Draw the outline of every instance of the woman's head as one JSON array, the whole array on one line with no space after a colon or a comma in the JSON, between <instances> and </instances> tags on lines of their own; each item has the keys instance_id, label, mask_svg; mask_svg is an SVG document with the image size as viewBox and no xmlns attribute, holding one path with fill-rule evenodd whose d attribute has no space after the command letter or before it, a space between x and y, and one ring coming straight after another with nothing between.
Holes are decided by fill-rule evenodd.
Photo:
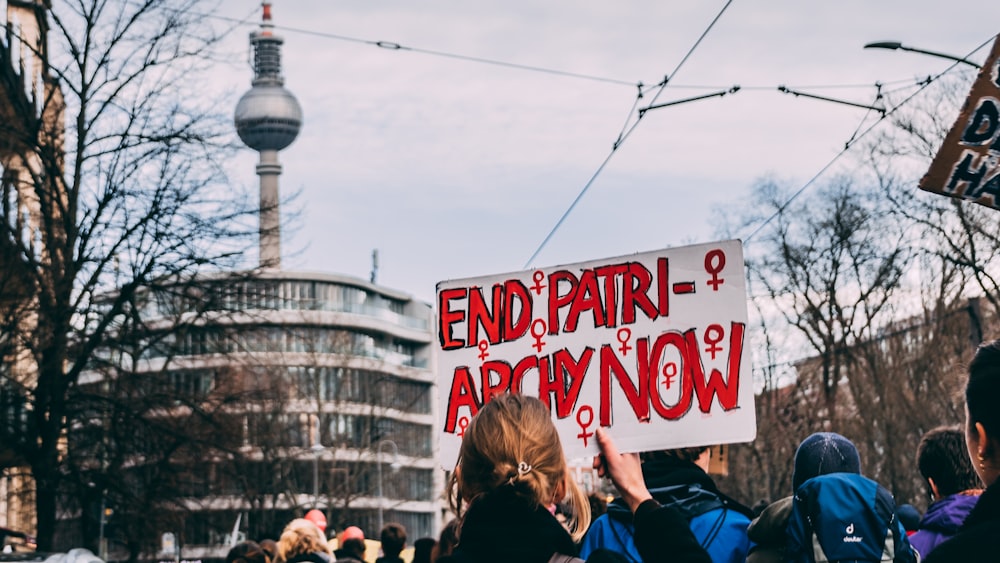
<instances>
[{"instance_id":1,"label":"woman's head","mask_svg":"<svg viewBox=\"0 0 1000 563\"><path fill-rule=\"evenodd\" d=\"M504 487L533 504L547 507L563 499L568 492L576 517L569 525L575 536L584 534L590 520L587 500L575 482L568 478L567 466L557 431L548 410L539 399L522 395L503 394L494 398L481 409L465 430L456 469L452 477L450 500L455 510L460 511L462 503L472 503L479 497Z\"/></svg>"},{"instance_id":2,"label":"woman's head","mask_svg":"<svg viewBox=\"0 0 1000 563\"><path fill-rule=\"evenodd\" d=\"M278 541L278 561L287 561L300 554L319 552L329 554L330 552L324 535L313 522L300 518L291 521L285 528Z\"/></svg>"},{"instance_id":3,"label":"woman's head","mask_svg":"<svg viewBox=\"0 0 1000 563\"><path fill-rule=\"evenodd\" d=\"M994 341L980 345L969 367L969 376L965 392L967 416L966 441L971 461L984 484L991 485L1000 473L1000 454L998 450L1000 435L1000 341Z\"/></svg>"}]
</instances>

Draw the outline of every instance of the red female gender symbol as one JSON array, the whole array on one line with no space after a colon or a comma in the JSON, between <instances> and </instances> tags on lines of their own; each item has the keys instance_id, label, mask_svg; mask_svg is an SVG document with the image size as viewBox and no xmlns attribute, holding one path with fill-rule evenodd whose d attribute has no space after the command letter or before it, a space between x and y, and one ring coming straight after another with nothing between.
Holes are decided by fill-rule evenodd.
<instances>
[{"instance_id":1,"label":"red female gender symbol","mask_svg":"<svg viewBox=\"0 0 1000 563\"><path fill-rule=\"evenodd\" d=\"M469 422L468 418L464 416L458 419L459 432L456 433L459 438L464 437L465 430L468 426Z\"/></svg>"},{"instance_id":2,"label":"red female gender symbol","mask_svg":"<svg viewBox=\"0 0 1000 563\"><path fill-rule=\"evenodd\" d=\"M594 432L587 432L587 428L592 424L594 418L592 406L584 405L578 410L576 419L581 428L581 432L577 437L582 439L584 447L587 447L589 437L593 436ZM583 420L585 413L587 416L587 421Z\"/></svg>"},{"instance_id":3,"label":"red female gender symbol","mask_svg":"<svg viewBox=\"0 0 1000 563\"><path fill-rule=\"evenodd\" d=\"M540 295L542 291L546 286L540 282L544 281L545 274L540 270L538 270L533 273L532 278L535 283L529 288L537 293L535 295Z\"/></svg>"},{"instance_id":4,"label":"red female gender symbol","mask_svg":"<svg viewBox=\"0 0 1000 563\"><path fill-rule=\"evenodd\" d=\"M672 384L672 380L677 376L678 372L677 366L674 362L670 362L664 365L662 372L664 376L664 384L666 389L669 390Z\"/></svg>"},{"instance_id":5,"label":"red female gender symbol","mask_svg":"<svg viewBox=\"0 0 1000 563\"><path fill-rule=\"evenodd\" d=\"M530 331L532 336L535 338L535 343L531 346L534 346L537 352L540 352L545 343L542 339L547 329L546 323L544 319L539 318L532 322Z\"/></svg>"},{"instance_id":6,"label":"red female gender symbol","mask_svg":"<svg viewBox=\"0 0 1000 563\"><path fill-rule=\"evenodd\" d=\"M489 343L485 338L478 343L478 348L481 352L477 355L482 362L490 355L487 351L489 347Z\"/></svg>"},{"instance_id":7,"label":"red female gender symbol","mask_svg":"<svg viewBox=\"0 0 1000 563\"><path fill-rule=\"evenodd\" d=\"M715 249L708 252L705 257L704 264L706 272L712 275L712 278L706 283L713 287L713 291L718 291L718 286L724 283L723 279L718 276L724 268L726 263L725 253L720 249Z\"/></svg>"},{"instance_id":8,"label":"red female gender symbol","mask_svg":"<svg viewBox=\"0 0 1000 563\"><path fill-rule=\"evenodd\" d=\"M722 341L724 337L724 330L721 325L713 324L708 326L704 334L704 340L709 345L704 349L711 354L712 360L716 359L716 353L723 349L717 344Z\"/></svg>"},{"instance_id":9,"label":"red female gender symbol","mask_svg":"<svg viewBox=\"0 0 1000 563\"><path fill-rule=\"evenodd\" d=\"M623 327L617 331L617 338L621 345L619 349L623 355L627 355L628 351L633 348L627 344L631 337L631 332L629 328Z\"/></svg>"}]
</instances>

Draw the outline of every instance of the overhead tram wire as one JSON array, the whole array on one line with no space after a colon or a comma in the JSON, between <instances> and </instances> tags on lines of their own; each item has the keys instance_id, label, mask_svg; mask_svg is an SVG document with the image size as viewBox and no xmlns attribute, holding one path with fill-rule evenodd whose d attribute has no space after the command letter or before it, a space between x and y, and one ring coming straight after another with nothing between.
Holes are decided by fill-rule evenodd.
<instances>
[{"instance_id":1,"label":"overhead tram wire","mask_svg":"<svg viewBox=\"0 0 1000 563\"><path fill-rule=\"evenodd\" d=\"M396 42L366 39L319 31L276 24L272 28L290 33L296 33L324 38L369 45L389 50L399 50L464 61L573 78L637 87L643 95L659 87L662 83L647 87L642 81L632 81L530 65L442 51L405 46ZM256 7L247 17L242 19L215 14L175 9L190 15L245 25L254 25L256 21L253 16L257 13ZM789 85L795 88L830 89L867 88L872 84L829 84L825 85ZM730 85L695 85L671 84L671 89L717 90L730 88ZM775 86L741 86L741 90L773 90ZM913 81L911 79L902 79L883 83L884 85L901 84Z\"/></svg>"},{"instance_id":2,"label":"overhead tram wire","mask_svg":"<svg viewBox=\"0 0 1000 563\"><path fill-rule=\"evenodd\" d=\"M529 268L536 258L596 180L613 156L640 123L645 112L640 110L634 122L630 126L627 119L625 126L614 143L611 151L586 183L573 201L525 264L524 269ZM658 89L652 100L647 107L654 105L670 81L683 66L732 3L733 0L728 0L687 52L671 73L667 74L658 85ZM642 86L640 86L638 98L643 98ZM633 105L633 113L638 104Z\"/></svg>"},{"instance_id":3,"label":"overhead tram wire","mask_svg":"<svg viewBox=\"0 0 1000 563\"><path fill-rule=\"evenodd\" d=\"M750 242L757 234L781 213L796 199L810 187L831 167L863 138L885 120L911 101L933 83L956 68L961 62L955 61L940 73L921 82L919 88L889 110L871 125L859 134L856 133L850 141L846 142L844 148L840 151L802 186L794 193L773 213L752 231L749 235L742 239L744 243ZM996 35L989 38L966 55L966 59L971 56L994 40Z\"/></svg>"},{"instance_id":4,"label":"overhead tram wire","mask_svg":"<svg viewBox=\"0 0 1000 563\"><path fill-rule=\"evenodd\" d=\"M392 51L405 51L458 60L547 74L634 87L643 85L641 81L632 81L574 72L480 57L422 48L406 46L396 42L381 40L373 40L283 25L273 24L273 29L291 33L295 33L323 38L368 45ZM196 13L185 10L186 14L241 24L248 24L246 20L210 13Z\"/></svg>"}]
</instances>

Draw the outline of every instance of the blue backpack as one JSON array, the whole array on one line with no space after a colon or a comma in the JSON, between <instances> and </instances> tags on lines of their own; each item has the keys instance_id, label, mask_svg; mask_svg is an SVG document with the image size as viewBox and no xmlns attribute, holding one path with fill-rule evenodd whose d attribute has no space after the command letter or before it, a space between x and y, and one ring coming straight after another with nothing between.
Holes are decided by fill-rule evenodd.
<instances>
[{"instance_id":1,"label":"blue backpack","mask_svg":"<svg viewBox=\"0 0 1000 563\"><path fill-rule=\"evenodd\" d=\"M905 532L895 516L895 502L890 492L877 483L860 475L849 473L833 473L811 479L802 484L796 492L787 528L788 545L787 552L788 561L795 563L815 563L840 561L914 563L918 560L907 539Z\"/></svg>"}]
</instances>

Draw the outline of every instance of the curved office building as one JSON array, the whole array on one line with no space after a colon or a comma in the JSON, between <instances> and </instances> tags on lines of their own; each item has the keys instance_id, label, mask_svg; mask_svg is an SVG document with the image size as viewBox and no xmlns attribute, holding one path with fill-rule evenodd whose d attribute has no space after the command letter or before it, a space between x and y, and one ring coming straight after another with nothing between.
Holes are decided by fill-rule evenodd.
<instances>
[{"instance_id":1,"label":"curved office building","mask_svg":"<svg viewBox=\"0 0 1000 563\"><path fill-rule=\"evenodd\" d=\"M226 536L234 527L254 539L277 536L284 524L314 507L324 511L334 532L352 524L361 527L367 536L377 538L380 522L404 524L411 539L435 535L441 504L436 492L443 489L443 476L434 457L434 400L431 355L431 307L402 294L358 279L336 275L264 270L247 277L205 281L201 288L211 294L209 309L191 327L143 347L142 368L184 396L218 393L225 388L247 392L246 401L226 407L234 427L242 427L241 455L235 460L208 460L187 486L189 513L184 519L182 559L203 559L223 556ZM141 315L146 319L169 318L177 313L177 303L164 299L150 299Z\"/></svg>"}]
</instances>

